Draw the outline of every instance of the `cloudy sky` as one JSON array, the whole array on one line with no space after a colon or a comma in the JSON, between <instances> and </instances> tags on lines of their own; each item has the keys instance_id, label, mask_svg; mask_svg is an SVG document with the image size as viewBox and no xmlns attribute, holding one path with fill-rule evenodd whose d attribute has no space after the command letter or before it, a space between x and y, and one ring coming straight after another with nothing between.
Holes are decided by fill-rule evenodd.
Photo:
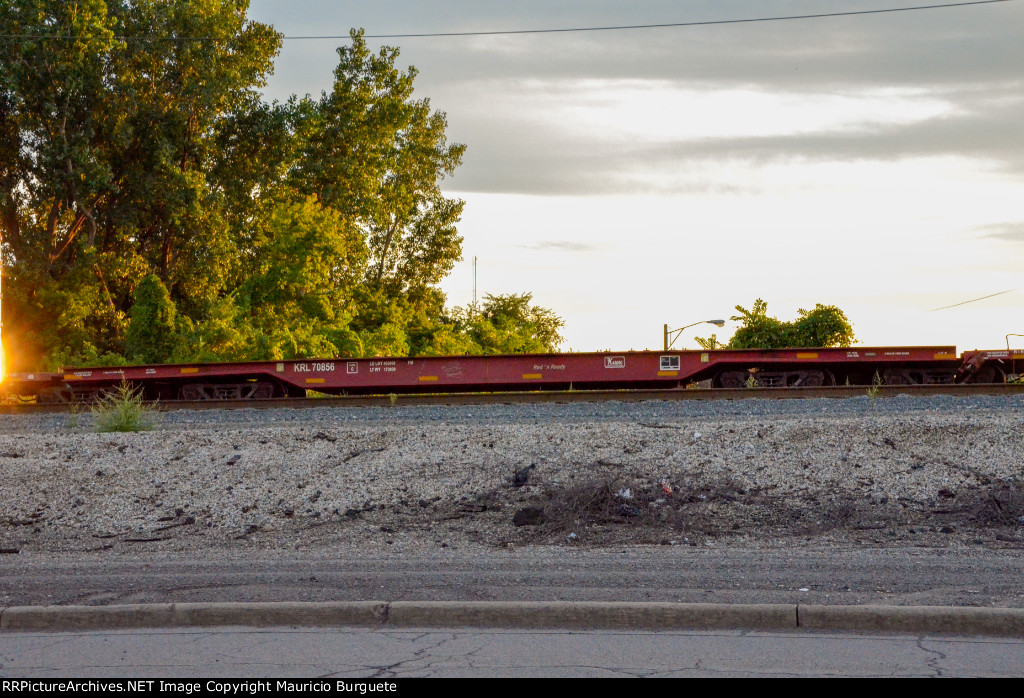
<instances>
[{"instance_id":1,"label":"cloudy sky","mask_svg":"<svg viewBox=\"0 0 1024 698\"><path fill-rule=\"evenodd\" d=\"M565 319L565 350L660 348L664 323L674 327L729 316L761 297L772 315L788 320L819 302L844 308L863 344L955 344L960 349L1005 347L1005 334L1024 330L1024 0L983 5L816 19L607 31L460 37L369 39L370 44L399 46L402 64L417 67L417 95L447 114L449 140L468 145L463 165L443 189L467 202L462 225L465 258L443 286L454 306L472 300L472 257L478 260L478 294L531 291L536 301ZM483 2L476 0L252 0L250 18L271 24L286 36L346 35L352 26L373 34L492 31L694 22L879 9L928 4L911 0L652 0L642 3L606 0ZM329 90L340 40L286 40L266 93L268 100ZM737 323L693 327L679 340L694 349L693 335L730 337Z\"/></svg>"}]
</instances>

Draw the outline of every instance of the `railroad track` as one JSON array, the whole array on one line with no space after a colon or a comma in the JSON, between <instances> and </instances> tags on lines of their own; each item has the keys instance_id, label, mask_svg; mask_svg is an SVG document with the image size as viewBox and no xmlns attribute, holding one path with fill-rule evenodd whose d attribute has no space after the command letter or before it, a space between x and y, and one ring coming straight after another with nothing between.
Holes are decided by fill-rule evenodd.
<instances>
[{"instance_id":1,"label":"railroad track","mask_svg":"<svg viewBox=\"0 0 1024 698\"><path fill-rule=\"evenodd\" d=\"M711 400L845 398L864 397L871 391L876 399L885 399L900 395L925 396L1024 395L1024 384L937 384L880 386L870 389L864 386L740 388L564 391L532 391L460 394L417 394L233 400L161 401L157 404L160 410L256 409L347 407L386 407L430 405L477 405L523 403L557 403L614 401L633 402L653 400L669 401L680 400ZM17 403L0 404L0 414L63 413L86 409L89 405Z\"/></svg>"}]
</instances>

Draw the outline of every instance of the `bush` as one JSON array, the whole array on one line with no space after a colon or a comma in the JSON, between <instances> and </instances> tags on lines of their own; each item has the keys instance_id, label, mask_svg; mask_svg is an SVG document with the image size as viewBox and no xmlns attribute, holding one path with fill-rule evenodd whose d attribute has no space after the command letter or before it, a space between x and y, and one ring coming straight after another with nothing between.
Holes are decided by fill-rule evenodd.
<instances>
[{"instance_id":1,"label":"bush","mask_svg":"<svg viewBox=\"0 0 1024 698\"><path fill-rule=\"evenodd\" d=\"M141 388L134 387L124 380L113 392L105 393L91 410L93 416L96 432L129 432L154 430L157 420L156 408L143 403Z\"/></svg>"}]
</instances>

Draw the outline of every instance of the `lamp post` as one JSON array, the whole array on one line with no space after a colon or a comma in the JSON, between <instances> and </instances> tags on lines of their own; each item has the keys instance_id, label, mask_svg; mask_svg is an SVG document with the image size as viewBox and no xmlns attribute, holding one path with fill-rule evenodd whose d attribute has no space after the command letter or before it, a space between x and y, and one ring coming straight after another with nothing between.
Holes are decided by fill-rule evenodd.
<instances>
[{"instance_id":1,"label":"lamp post","mask_svg":"<svg viewBox=\"0 0 1024 698\"><path fill-rule=\"evenodd\" d=\"M676 329L670 330L667 324L664 325L664 351L668 351L674 342L685 329L701 324L712 324L721 327L725 325L725 320L715 319L717 320L709 320L701 321Z\"/></svg>"}]
</instances>

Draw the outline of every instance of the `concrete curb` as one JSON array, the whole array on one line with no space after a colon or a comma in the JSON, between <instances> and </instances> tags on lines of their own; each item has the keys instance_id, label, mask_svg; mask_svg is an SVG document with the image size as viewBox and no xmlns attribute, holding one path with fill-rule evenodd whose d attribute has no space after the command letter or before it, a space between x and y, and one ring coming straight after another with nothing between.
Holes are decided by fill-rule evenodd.
<instances>
[{"instance_id":1,"label":"concrete curb","mask_svg":"<svg viewBox=\"0 0 1024 698\"><path fill-rule=\"evenodd\" d=\"M421 602L399 601L390 603L387 624L394 627L486 627L587 629L591 628L661 630L676 629L791 629L797 627L796 607L791 605L719 605L715 604L583 602Z\"/></svg>"},{"instance_id":2,"label":"concrete curb","mask_svg":"<svg viewBox=\"0 0 1024 698\"><path fill-rule=\"evenodd\" d=\"M293 602L261 603L198 603L91 606L13 607L0 610L0 632L33 630L40 631L102 630L163 627L274 626L299 626L314 627L382 625L386 617L387 601L367 601L363 602L335 602L315 603Z\"/></svg>"},{"instance_id":3,"label":"concrete curb","mask_svg":"<svg viewBox=\"0 0 1024 698\"><path fill-rule=\"evenodd\" d=\"M852 606L802 606L798 607L800 628L808 629L970 635L989 635L1009 637L1024 637L1024 608L950 607Z\"/></svg>"},{"instance_id":4,"label":"concrete curb","mask_svg":"<svg viewBox=\"0 0 1024 698\"><path fill-rule=\"evenodd\" d=\"M815 630L893 633L977 635L1024 637L1024 609L1006 608L869 606L810 606L782 604L709 604L597 602L469 602L368 601L362 602L199 603L89 606L10 607L0 610L0 633L32 631L69 631L236 626L262 627L289 626L314 627L365 626L383 628L478 627L483 628L556 629L704 630L721 629L764 630Z\"/></svg>"}]
</instances>

